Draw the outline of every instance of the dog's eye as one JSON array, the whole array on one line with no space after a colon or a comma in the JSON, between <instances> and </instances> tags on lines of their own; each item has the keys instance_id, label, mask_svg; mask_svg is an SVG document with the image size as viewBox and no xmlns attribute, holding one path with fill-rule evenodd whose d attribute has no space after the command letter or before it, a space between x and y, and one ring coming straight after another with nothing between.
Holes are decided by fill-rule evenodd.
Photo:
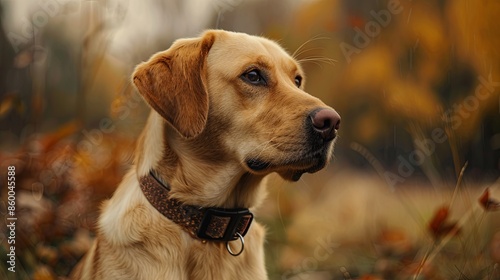
<instances>
[{"instance_id":1,"label":"dog's eye","mask_svg":"<svg viewBox=\"0 0 500 280\"><path fill-rule=\"evenodd\" d=\"M295 83L297 87L300 87L302 83L302 77L300 76L296 76L295 79Z\"/></svg>"},{"instance_id":2,"label":"dog's eye","mask_svg":"<svg viewBox=\"0 0 500 280\"><path fill-rule=\"evenodd\" d=\"M241 78L247 82L252 84L255 85L265 85L266 83L265 79L262 76L259 70L253 69L255 70L251 70L241 75Z\"/></svg>"}]
</instances>

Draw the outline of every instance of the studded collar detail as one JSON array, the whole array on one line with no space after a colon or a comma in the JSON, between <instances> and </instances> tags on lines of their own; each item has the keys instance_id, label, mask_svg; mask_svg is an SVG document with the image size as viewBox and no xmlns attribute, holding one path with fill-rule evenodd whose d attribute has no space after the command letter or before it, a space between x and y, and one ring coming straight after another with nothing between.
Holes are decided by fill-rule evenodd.
<instances>
[{"instance_id":1,"label":"studded collar detail","mask_svg":"<svg viewBox=\"0 0 500 280\"><path fill-rule=\"evenodd\" d=\"M154 208L164 216L180 226L194 238L200 239L204 241L223 241L227 242L239 239L243 242L243 238L249 229L254 215L246 208L236 208L230 209L210 207L202 207L185 204L178 200L170 197L169 193L170 189L168 185L162 183L155 175L152 170L148 175L141 177L139 181L142 192Z\"/></svg>"}]
</instances>

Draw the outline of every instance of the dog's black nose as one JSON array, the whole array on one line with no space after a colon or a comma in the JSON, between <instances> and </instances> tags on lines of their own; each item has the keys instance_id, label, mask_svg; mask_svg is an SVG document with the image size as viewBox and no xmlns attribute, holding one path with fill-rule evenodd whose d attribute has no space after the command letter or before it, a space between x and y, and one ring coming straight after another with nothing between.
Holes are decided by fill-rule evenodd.
<instances>
[{"instance_id":1,"label":"dog's black nose","mask_svg":"<svg viewBox=\"0 0 500 280\"><path fill-rule=\"evenodd\" d=\"M323 108L312 111L309 115L312 125L314 131L318 133L324 141L330 141L334 139L336 135L336 130L338 130L340 126L340 122L341 118L339 114L335 110Z\"/></svg>"}]
</instances>

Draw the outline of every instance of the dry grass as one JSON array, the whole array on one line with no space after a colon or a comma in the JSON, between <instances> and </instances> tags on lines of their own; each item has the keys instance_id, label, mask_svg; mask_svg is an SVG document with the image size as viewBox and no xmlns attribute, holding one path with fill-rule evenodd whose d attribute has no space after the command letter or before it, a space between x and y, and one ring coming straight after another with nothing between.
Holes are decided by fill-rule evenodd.
<instances>
[{"instance_id":1,"label":"dry grass","mask_svg":"<svg viewBox=\"0 0 500 280\"><path fill-rule=\"evenodd\" d=\"M266 222L277 224L270 229L269 260L276 260L272 279L496 279L500 276L498 265L498 245L500 233L500 212L486 211L479 201L486 187L490 189L490 197L500 197L500 182L483 185L467 182L455 192L453 185L436 190L423 182L409 182L393 191L379 178L350 170L340 170L330 178L323 180L307 178L298 186L285 186L271 193L270 201L279 197L280 207L292 207L285 219L276 214L266 218ZM295 198L308 192L308 198Z\"/></svg>"}]
</instances>

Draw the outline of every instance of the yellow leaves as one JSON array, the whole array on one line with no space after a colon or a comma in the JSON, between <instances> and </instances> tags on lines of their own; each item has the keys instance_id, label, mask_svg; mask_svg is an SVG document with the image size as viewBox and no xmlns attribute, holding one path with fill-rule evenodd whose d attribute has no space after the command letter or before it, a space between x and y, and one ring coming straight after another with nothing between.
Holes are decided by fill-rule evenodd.
<instances>
[{"instance_id":1,"label":"yellow leaves","mask_svg":"<svg viewBox=\"0 0 500 280\"><path fill-rule=\"evenodd\" d=\"M383 99L384 105L388 112L395 118L401 118L424 125L431 123L435 124L439 117L440 110L441 106L439 101L433 93L427 89L413 83L398 81L393 81L385 92L386 98Z\"/></svg>"},{"instance_id":2,"label":"yellow leaves","mask_svg":"<svg viewBox=\"0 0 500 280\"><path fill-rule=\"evenodd\" d=\"M336 21L340 15L336 15L335 12L339 12L342 10L340 1L335 1L323 0L321 1L313 1L302 6L301 9L298 9L295 16L291 18L293 18L293 25L295 30L302 34L306 35L310 35L311 29L320 26L330 31L334 31L337 30L337 25Z\"/></svg>"},{"instance_id":3,"label":"yellow leaves","mask_svg":"<svg viewBox=\"0 0 500 280\"><path fill-rule=\"evenodd\" d=\"M457 43L456 46L457 52L462 56L468 57L478 68L487 71L496 66L500 57L498 53L498 47L500 44L500 36L498 36L499 25L497 20L500 9L500 3L497 1L482 1L475 5L467 0L456 0L449 3L447 13L450 31L453 38ZM494 76L498 76L498 71Z\"/></svg>"},{"instance_id":4,"label":"yellow leaves","mask_svg":"<svg viewBox=\"0 0 500 280\"><path fill-rule=\"evenodd\" d=\"M395 78L396 75L394 67L395 61L391 53L390 49L382 46L373 46L373 47L365 49L358 55L354 57L351 64L347 67L346 78L344 81L345 86L351 90L357 91L355 90L363 89L368 94L374 94L379 89L386 85L390 81Z\"/></svg>"}]
</instances>

